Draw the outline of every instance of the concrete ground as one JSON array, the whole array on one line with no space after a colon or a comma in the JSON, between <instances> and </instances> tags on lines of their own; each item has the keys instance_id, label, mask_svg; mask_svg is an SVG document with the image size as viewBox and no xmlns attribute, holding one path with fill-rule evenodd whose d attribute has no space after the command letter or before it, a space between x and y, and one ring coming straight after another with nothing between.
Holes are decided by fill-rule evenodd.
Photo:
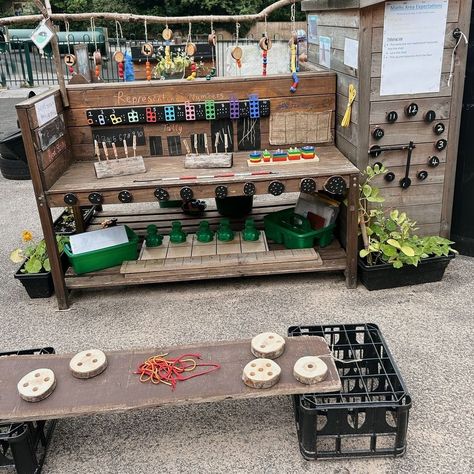
<instances>
[{"instance_id":1,"label":"concrete ground","mask_svg":"<svg viewBox=\"0 0 474 474\"><path fill-rule=\"evenodd\" d=\"M299 473L310 472L338 474L381 473L465 473L474 471L472 444L474 429L472 385L473 357L474 258L458 257L450 265L442 282L400 289L370 292L360 285L355 291L346 289L341 274L309 274L147 286L105 291L77 291L72 294L72 308L67 312L58 312L55 299L30 300L21 286L12 276L17 267L9 261L9 252L20 244L20 231L30 229L38 237L41 233L30 181L9 181L0 177L1 226L0 259L1 351L48 346L54 346L57 352L73 352L95 346L105 350L135 348L158 348L168 345L251 337L260 331L273 330L284 335L289 325L373 322L380 326L413 398L408 431L408 450L403 458L306 462L300 455L289 396L247 401L235 401L141 411L124 414L60 420L53 437L44 469L45 473L222 473L226 472L265 473ZM4 101L0 98L0 114L5 117L2 107Z\"/></svg>"}]
</instances>

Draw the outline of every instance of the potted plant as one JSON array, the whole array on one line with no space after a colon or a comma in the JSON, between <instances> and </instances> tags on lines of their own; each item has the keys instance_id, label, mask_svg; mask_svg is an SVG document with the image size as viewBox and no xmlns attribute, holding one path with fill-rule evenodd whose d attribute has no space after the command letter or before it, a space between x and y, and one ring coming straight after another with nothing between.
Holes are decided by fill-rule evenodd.
<instances>
[{"instance_id":1,"label":"potted plant","mask_svg":"<svg viewBox=\"0 0 474 474\"><path fill-rule=\"evenodd\" d=\"M385 210L381 207L385 199L380 195L380 191L373 183L373 179L387 171L383 166L376 165L372 168L368 166L365 173L366 179L360 186L360 197L359 220L363 245L359 253L358 268L361 281L370 290L390 288L437 281L441 280L448 264L457 252L451 247L453 241L437 236L429 236L421 237L416 234L416 222L412 221L405 213L395 209Z\"/></svg>"},{"instance_id":2,"label":"potted plant","mask_svg":"<svg viewBox=\"0 0 474 474\"><path fill-rule=\"evenodd\" d=\"M15 278L21 281L27 292L30 298L43 298L50 297L54 292L54 287L51 272L51 268L47 252L44 238L37 243L32 242L32 233L28 231L22 231L22 241L29 244L24 249L18 248L11 253L10 258L14 263L23 263L14 275ZM66 236L57 235L56 238L59 254L63 255L64 246L70 239ZM63 263L64 268L68 259L64 258Z\"/></svg>"},{"instance_id":3,"label":"potted plant","mask_svg":"<svg viewBox=\"0 0 474 474\"><path fill-rule=\"evenodd\" d=\"M166 58L162 47L160 47L156 55L157 64L153 69L153 77L159 79L184 78L186 69L191 63L191 61L184 51L177 50L179 51L170 54L169 58Z\"/></svg>"}]
</instances>

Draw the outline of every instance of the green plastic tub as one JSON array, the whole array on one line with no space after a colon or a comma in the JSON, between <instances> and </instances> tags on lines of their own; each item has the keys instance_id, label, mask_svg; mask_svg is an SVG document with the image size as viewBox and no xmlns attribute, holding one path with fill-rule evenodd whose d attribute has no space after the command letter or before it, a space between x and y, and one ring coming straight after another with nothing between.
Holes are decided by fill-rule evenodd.
<instances>
[{"instance_id":1,"label":"green plastic tub","mask_svg":"<svg viewBox=\"0 0 474 474\"><path fill-rule=\"evenodd\" d=\"M106 248L83 253L76 255L72 253L70 246L67 243L64 250L76 274L81 274L100 270L120 265L125 261L130 261L137 260L138 254L138 237L133 230L125 226L127 235L129 239L128 243L121 244Z\"/></svg>"},{"instance_id":2,"label":"green plastic tub","mask_svg":"<svg viewBox=\"0 0 474 474\"><path fill-rule=\"evenodd\" d=\"M266 238L282 245L289 249L301 249L314 247L316 240L321 248L328 246L332 241L334 237L333 233L335 224L317 230L313 230L308 219L294 212L295 208L291 208L269 214L264 217L264 223Z\"/></svg>"}]
</instances>

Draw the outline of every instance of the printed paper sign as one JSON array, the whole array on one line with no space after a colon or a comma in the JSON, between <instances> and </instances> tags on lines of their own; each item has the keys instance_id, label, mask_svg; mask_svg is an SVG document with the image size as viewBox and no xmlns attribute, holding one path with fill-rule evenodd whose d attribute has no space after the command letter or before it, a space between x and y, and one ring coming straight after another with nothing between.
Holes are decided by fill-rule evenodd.
<instances>
[{"instance_id":1,"label":"printed paper sign","mask_svg":"<svg viewBox=\"0 0 474 474\"><path fill-rule=\"evenodd\" d=\"M386 2L385 9L381 73L381 96L403 94L411 94L439 92L448 4L448 0L414 0L408 1Z\"/></svg>"},{"instance_id":2,"label":"printed paper sign","mask_svg":"<svg viewBox=\"0 0 474 474\"><path fill-rule=\"evenodd\" d=\"M37 117L38 125L40 127L51 120L57 116L57 112L55 98L53 95L42 100L35 104L35 108Z\"/></svg>"},{"instance_id":3,"label":"printed paper sign","mask_svg":"<svg viewBox=\"0 0 474 474\"><path fill-rule=\"evenodd\" d=\"M316 15L308 15L308 43L315 44L317 44L318 40L317 28L318 16Z\"/></svg>"},{"instance_id":4,"label":"printed paper sign","mask_svg":"<svg viewBox=\"0 0 474 474\"><path fill-rule=\"evenodd\" d=\"M331 37L319 36L319 64L330 69L331 65Z\"/></svg>"},{"instance_id":5,"label":"printed paper sign","mask_svg":"<svg viewBox=\"0 0 474 474\"><path fill-rule=\"evenodd\" d=\"M358 51L359 41L351 39L346 37L344 45L344 64L352 68L357 69L358 67Z\"/></svg>"}]
</instances>

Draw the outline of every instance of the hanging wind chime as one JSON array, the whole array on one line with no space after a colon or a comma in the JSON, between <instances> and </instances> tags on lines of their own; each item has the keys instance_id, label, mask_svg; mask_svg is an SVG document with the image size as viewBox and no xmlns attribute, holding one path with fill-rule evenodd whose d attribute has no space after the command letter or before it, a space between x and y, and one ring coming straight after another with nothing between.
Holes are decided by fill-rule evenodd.
<instances>
[{"instance_id":1,"label":"hanging wind chime","mask_svg":"<svg viewBox=\"0 0 474 474\"><path fill-rule=\"evenodd\" d=\"M68 54L67 53L64 57L64 61L66 65L71 76L75 74L74 66L76 65L76 58L74 54L71 54L70 44L69 33L69 23L66 19L65 21L65 25L66 35Z\"/></svg>"},{"instance_id":2,"label":"hanging wind chime","mask_svg":"<svg viewBox=\"0 0 474 474\"><path fill-rule=\"evenodd\" d=\"M232 48L231 53L232 58L236 61L236 64L239 72L241 72L242 62L243 51L239 45L239 33L240 25L237 21L236 24L236 43L234 47Z\"/></svg>"},{"instance_id":3,"label":"hanging wind chime","mask_svg":"<svg viewBox=\"0 0 474 474\"><path fill-rule=\"evenodd\" d=\"M151 71L151 67L149 59L152 54L154 49L152 44L148 42L147 20L144 21L145 35L145 42L143 45L141 50L143 55L146 57L145 69L146 73L146 79L147 81L151 81L152 76Z\"/></svg>"},{"instance_id":4,"label":"hanging wind chime","mask_svg":"<svg viewBox=\"0 0 474 474\"><path fill-rule=\"evenodd\" d=\"M194 59L194 55L196 54L197 49L196 45L192 42L192 38L191 34L192 26L191 22L189 22L188 27L188 33L185 48L185 54L190 58L191 64L190 69L191 67L191 73L186 79L191 81L197 77L197 66ZM184 70L183 73L184 75Z\"/></svg>"},{"instance_id":5,"label":"hanging wind chime","mask_svg":"<svg viewBox=\"0 0 474 474\"><path fill-rule=\"evenodd\" d=\"M125 57L123 53L120 48L119 30L120 28L120 38L123 39L123 35L121 25L118 21L115 21L116 31L116 50L113 56L113 60L117 63L119 79L124 79L124 61Z\"/></svg>"},{"instance_id":6,"label":"hanging wind chime","mask_svg":"<svg viewBox=\"0 0 474 474\"><path fill-rule=\"evenodd\" d=\"M206 80L211 80L213 76L214 78L216 75L215 56L217 41L217 36L215 31L213 27L213 20L211 15L211 30L209 35L208 36L208 42L211 47L211 51L212 65L210 72L206 76Z\"/></svg>"},{"instance_id":7,"label":"hanging wind chime","mask_svg":"<svg viewBox=\"0 0 474 474\"><path fill-rule=\"evenodd\" d=\"M290 92L295 93L298 86L299 80L297 74L299 69L298 62L298 37L296 29L295 12L296 8L295 3L292 3L291 8L291 18L292 30L291 37L289 41L290 49L290 69L292 76L293 83L290 88Z\"/></svg>"},{"instance_id":8,"label":"hanging wind chime","mask_svg":"<svg viewBox=\"0 0 474 474\"><path fill-rule=\"evenodd\" d=\"M272 47L272 43L270 39L267 34L267 17L265 14L265 26L263 35L259 42L259 47L261 48L262 52L262 76L266 76L267 74L268 52L271 48Z\"/></svg>"}]
</instances>

